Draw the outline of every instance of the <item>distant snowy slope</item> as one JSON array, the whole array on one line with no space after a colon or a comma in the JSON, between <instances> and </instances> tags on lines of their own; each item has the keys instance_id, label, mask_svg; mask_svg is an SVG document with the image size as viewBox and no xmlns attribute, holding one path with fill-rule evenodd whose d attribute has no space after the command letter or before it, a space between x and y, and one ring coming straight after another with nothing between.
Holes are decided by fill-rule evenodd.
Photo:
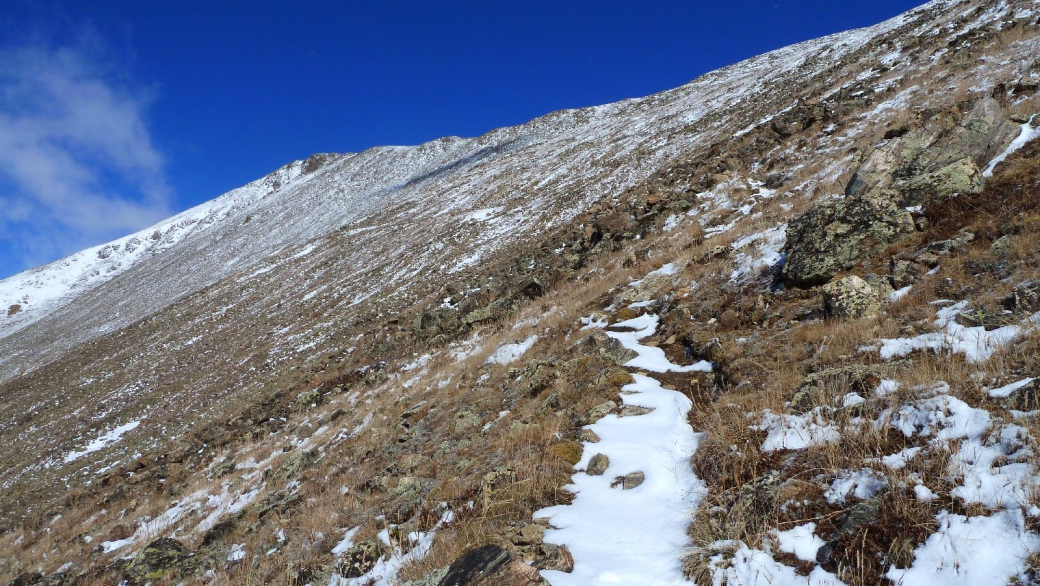
<instances>
[{"instance_id":1,"label":"distant snowy slope","mask_svg":"<svg viewBox=\"0 0 1040 586\"><path fill-rule=\"evenodd\" d=\"M42 318L72 299L102 284L139 263L171 248L188 236L217 226L237 212L248 209L261 199L281 188L287 187L301 175L305 161L296 161L267 176L140 231L108 243L83 250L70 256L10 277L0 282L0 340Z\"/></svg>"},{"instance_id":2,"label":"distant snowy slope","mask_svg":"<svg viewBox=\"0 0 1040 586\"><path fill-rule=\"evenodd\" d=\"M762 113L782 111L794 104L788 92L820 77L880 35L904 26L929 27L924 11L939 5L934 3L876 26L790 46L711 73L675 90L597 107L554 112L517 127L499 128L477 138L448 137L413 147L382 147L351 155L327 155L293 163L264 178L143 231L0 282L0 381L32 370L80 344L138 321L231 275L281 274L278 290L309 300L321 290L331 290L357 301L389 295L417 279L466 271L515 243L563 225L598 201L617 197L673 160L769 120ZM349 272L308 281L297 277L304 266L316 267L319 259L351 266ZM332 237L352 252L330 251ZM306 250L315 254L281 254L289 249Z\"/></svg>"}]
</instances>

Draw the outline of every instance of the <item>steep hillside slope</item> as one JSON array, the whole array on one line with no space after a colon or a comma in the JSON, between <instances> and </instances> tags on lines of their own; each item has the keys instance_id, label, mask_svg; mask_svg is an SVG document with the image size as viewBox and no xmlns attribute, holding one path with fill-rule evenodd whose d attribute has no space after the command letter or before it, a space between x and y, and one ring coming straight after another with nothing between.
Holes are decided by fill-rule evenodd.
<instances>
[{"instance_id":1,"label":"steep hillside slope","mask_svg":"<svg viewBox=\"0 0 1040 586\"><path fill-rule=\"evenodd\" d=\"M974 556L965 534L1007 540L998 564L966 568L956 579L1034 579L1036 465L1034 461L1036 278L1040 276L1035 114L1040 114L1040 3L938 0L880 25L788 47L704 76L679 89L611 105L556 113L476 138L311 157L142 232L0 282L0 409L0 551L0 578L98 583L242 583L420 584L756 583L912 583L951 556Z\"/></svg>"}]
</instances>

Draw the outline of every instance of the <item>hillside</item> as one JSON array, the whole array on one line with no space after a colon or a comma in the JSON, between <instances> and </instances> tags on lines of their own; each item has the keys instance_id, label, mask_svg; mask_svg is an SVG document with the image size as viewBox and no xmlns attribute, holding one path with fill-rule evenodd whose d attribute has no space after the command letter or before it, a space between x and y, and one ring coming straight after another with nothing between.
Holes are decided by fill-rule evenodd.
<instances>
[{"instance_id":1,"label":"hillside","mask_svg":"<svg viewBox=\"0 0 1040 586\"><path fill-rule=\"evenodd\" d=\"M0 584L267 584L834 584L1031 583L1040 569L1039 437L1040 193L1040 1L937 0L882 24L790 46L708 74L672 91L597 107L559 112L481 136L310 157L133 235L0 282L0 483Z\"/></svg>"}]
</instances>

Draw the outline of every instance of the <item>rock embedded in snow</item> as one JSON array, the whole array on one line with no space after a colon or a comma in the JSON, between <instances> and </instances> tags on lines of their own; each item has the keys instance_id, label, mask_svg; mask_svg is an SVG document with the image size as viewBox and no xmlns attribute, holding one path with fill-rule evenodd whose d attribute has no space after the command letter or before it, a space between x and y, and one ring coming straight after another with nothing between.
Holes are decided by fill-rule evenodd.
<instances>
[{"instance_id":1,"label":"rock embedded in snow","mask_svg":"<svg viewBox=\"0 0 1040 586\"><path fill-rule=\"evenodd\" d=\"M616 477L610 487L620 486L624 490L630 490L642 485L645 480L645 474L639 470L625 475Z\"/></svg>"},{"instance_id":2,"label":"rock embedded in snow","mask_svg":"<svg viewBox=\"0 0 1040 586\"><path fill-rule=\"evenodd\" d=\"M609 466L609 458L605 455L601 453L598 453L592 457L586 468L586 473L590 475L597 476L604 474Z\"/></svg>"},{"instance_id":3,"label":"rock embedded in snow","mask_svg":"<svg viewBox=\"0 0 1040 586\"><path fill-rule=\"evenodd\" d=\"M635 405L626 405L621 410L618 417L628 417L644 415L653 411L652 408L643 407Z\"/></svg>"}]
</instances>

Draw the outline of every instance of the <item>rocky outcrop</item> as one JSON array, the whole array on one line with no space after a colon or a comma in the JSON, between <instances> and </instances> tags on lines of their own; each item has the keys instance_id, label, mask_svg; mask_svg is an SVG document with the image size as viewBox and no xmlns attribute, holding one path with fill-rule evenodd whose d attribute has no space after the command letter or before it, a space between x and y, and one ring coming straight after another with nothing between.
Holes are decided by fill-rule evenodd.
<instances>
[{"instance_id":1,"label":"rocky outcrop","mask_svg":"<svg viewBox=\"0 0 1040 586\"><path fill-rule=\"evenodd\" d=\"M858 195L877 189L891 188L900 194L899 203L904 206L920 205L960 193L976 193L982 188L981 169L1010 143L1019 132L995 98L986 98L981 100L954 125L952 119L956 114L949 112L934 112L916 128L909 129L869 152L846 187L846 195Z\"/></svg>"},{"instance_id":2,"label":"rocky outcrop","mask_svg":"<svg viewBox=\"0 0 1040 586\"><path fill-rule=\"evenodd\" d=\"M952 112L933 113L921 126L885 136L892 138L867 154L847 186L844 200L829 200L816 204L788 225L787 252L784 279L790 286L805 287L826 283L836 274L912 234L916 226L906 207L923 205L964 193L978 193L983 187L982 168L1012 142L1018 130L995 99L987 98L981 100L954 125Z\"/></svg>"},{"instance_id":3,"label":"rocky outcrop","mask_svg":"<svg viewBox=\"0 0 1040 586\"><path fill-rule=\"evenodd\" d=\"M838 272L849 269L865 258L913 234L915 230L913 217L897 203L897 195L887 190L879 190L840 199L833 199L820 202L789 223L787 230L786 260L783 271L784 282L797 287L808 287L826 283Z\"/></svg>"}]
</instances>

